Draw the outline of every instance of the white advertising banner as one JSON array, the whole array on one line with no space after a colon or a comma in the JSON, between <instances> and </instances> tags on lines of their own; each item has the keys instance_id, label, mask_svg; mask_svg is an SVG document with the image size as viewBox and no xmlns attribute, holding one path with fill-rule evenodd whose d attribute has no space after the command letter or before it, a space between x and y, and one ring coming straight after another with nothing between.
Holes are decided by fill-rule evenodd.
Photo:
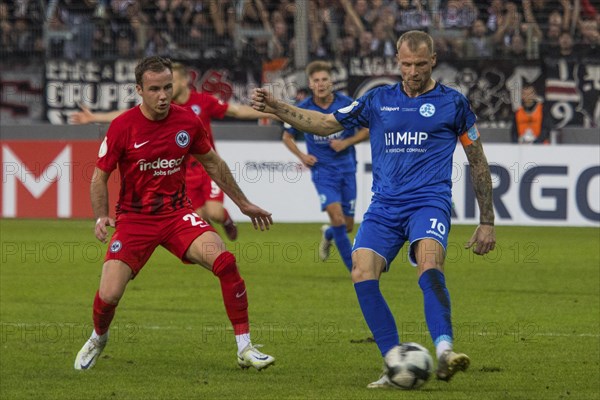
<instances>
[{"instance_id":1,"label":"white advertising banner","mask_svg":"<svg viewBox=\"0 0 600 400\"><path fill-rule=\"evenodd\" d=\"M497 225L582 226L600 227L600 148L596 146L536 146L484 144L492 174ZM239 184L251 201L273 213L274 222L328 222L326 214L320 211L320 203L310 177L310 171L293 156L281 142L223 141L217 144L218 151L227 162ZM476 224L478 220L478 209L470 178L470 174L464 152L459 144L456 149L453 165L453 199L455 206L453 214L453 224ZM360 222L371 198L371 157L369 144L360 144L357 148L357 186L356 221ZM236 220L245 220L238 209L227 199L229 211Z\"/></svg>"}]
</instances>

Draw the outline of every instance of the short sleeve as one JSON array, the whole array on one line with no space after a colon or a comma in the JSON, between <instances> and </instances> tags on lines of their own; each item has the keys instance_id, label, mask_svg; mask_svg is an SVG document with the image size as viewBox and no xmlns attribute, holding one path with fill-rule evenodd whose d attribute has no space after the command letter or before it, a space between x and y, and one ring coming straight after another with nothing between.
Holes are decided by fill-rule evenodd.
<instances>
[{"instance_id":1,"label":"short sleeve","mask_svg":"<svg viewBox=\"0 0 600 400\"><path fill-rule=\"evenodd\" d=\"M206 95L206 101L208 105L209 114L211 118L219 119L223 119L229 106L229 104L216 98L215 96L211 95Z\"/></svg>"},{"instance_id":2,"label":"short sleeve","mask_svg":"<svg viewBox=\"0 0 600 400\"><path fill-rule=\"evenodd\" d=\"M294 136L294 137L298 137L299 134L301 134L301 132L288 123L284 123L283 125L284 131Z\"/></svg>"},{"instance_id":3,"label":"short sleeve","mask_svg":"<svg viewBox=\"0 0 600 400\"><path fill-rule=\"evenodd\" d=\"M458 137L469 131L469 129L473 127L477 119L471 108L470 104L468 100L464 95L457 93L455 99L456 108L455 127L455 132Z\"/></svg>"},{"instance_id":4,"label":"short sleeve","mask_svg":"<svg viewBox=\"0 0 600 400\"><path fill-rule=\"evenodd\" d=\"M346 129L352 129L358 127L369 127L369 123L371 111L371 100L373 91L371 91L353 102L347 106L341 108L334 112L333 114L337 121Z\"/></svg>"},{"instance_id":5,"label":"short sleeve","mask_svg":"<svg viewBox=\"0 0 600 400\"><path fill-rule=\"evenodd\" d=\"M112 122L103 141L100 146L96 166L100 169L108 173L109 173L116 169L119 160L125 147L123 143L126 136L122 130L120 122L120 118Z\"/></svg>"},{"instance_id":6,"label":"short sleeve","mask_svg":"<svg viewBox=\"0 0 600 400\"><path fill-rule=\"evenodd\" d=\"M209 139L209 135L201 120L197 119L196 129L196 133L194 136L194 140L190 148L190 154L205 154L209 152L212 148Z\"/></svg>"}]
</instances>

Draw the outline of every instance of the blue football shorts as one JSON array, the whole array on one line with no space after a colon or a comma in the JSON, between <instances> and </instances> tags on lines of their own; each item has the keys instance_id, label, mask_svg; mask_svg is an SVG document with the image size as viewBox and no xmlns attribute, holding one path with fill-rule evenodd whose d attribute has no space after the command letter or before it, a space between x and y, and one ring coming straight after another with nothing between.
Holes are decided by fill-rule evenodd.
<instances>
[{"instance_id":1,"label":"blue football shorts","mask_svg":"<svg viewBox=\"0 0 600 400\"><path fill-rule=\"evenodd\" d=\"M311 176L320 199L321 207L321 211L325 211L326 207L330 204L335 203L341 204L344 215L349 216L354 216L355 212L355 206L357 193L356 182L356 176L355 172L341 173L327 173L323 170L319 170Z\"/></svg>"},{"instance_id":2,"label":"blue football shorts","mask_svg":"<svg viewBox=\"0 0 600 400\"><path fill-rule=\"evenodd\" d=\"M427 206L421 207L413 205L409 207L392 206L373 201L366 212L356 235L352 251L359 249L369 249L386 259L386 271L404 244L408 240L410 244L409 255L409 260L412 265L416 266L413 244L422 239L428 238L435 240L441 244L445 251L447 246L449 230L451 226L450 213L436 207Z\"/></svg>"}]
</instances>

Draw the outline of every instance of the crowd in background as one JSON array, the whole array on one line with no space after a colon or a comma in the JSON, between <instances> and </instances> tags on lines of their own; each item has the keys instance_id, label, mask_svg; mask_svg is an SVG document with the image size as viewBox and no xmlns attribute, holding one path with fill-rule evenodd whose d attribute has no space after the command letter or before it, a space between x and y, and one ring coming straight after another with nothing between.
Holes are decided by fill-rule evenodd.
<instances>
[{"instance_id":1,"label":"crowd in background","mask_svg":"<svg viewBox=\"0 0 600 400\"><path fill-rule=\"evenodd\" d=\"M294 26L295 2L289 0L0 0L0 57L63 57L71 59L135 58L154 54L182 58L244 58L255 61L293 56L295 43ZM403 32L414 29L426 30L434 37L439 58L494 58L537 59L544 56L571 53L584 57L600 57L600 6L597 0L525 0L519 1L425 0L308 0L308 50L311 59L321 58L345 60L351 57L394 56L396 40Z\"/></svg>"}]
</instances>

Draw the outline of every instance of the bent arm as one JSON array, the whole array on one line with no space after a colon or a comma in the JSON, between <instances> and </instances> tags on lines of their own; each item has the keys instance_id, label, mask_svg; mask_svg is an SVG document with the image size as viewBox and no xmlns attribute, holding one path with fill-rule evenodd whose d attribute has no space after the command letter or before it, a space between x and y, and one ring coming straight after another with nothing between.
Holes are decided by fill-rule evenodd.
<instances>
[{"instance_id":1,"label":"bent arm","mask_svg":"<svg viewBox=\"0 0 600 400\"><path fill-rule=\"evenodd\" d=\"M296 143L293 135L288 132L283 131L282 140L284 144L288 149L288 150L302 161L302 156L303 158L304 154L299 148Z\"/></svg>"},{"instance_id":2,"label":"bent arm","mask_svg":"<svg viewBox=\"0 0 600 400\"><path fill-rule=\"evenodd\" d=\"M365 128L361 128L356 134L352 136L345 139L344 140L345 143L347 143L348 147L354 145L363 141L369 140L370 136L369 129Z\"/></svg>"},{"instance_id":3,"label":"bent arm","mask_svg":"<svg viewBox=\"0 0 600 400\"><path fill-rule=\"evenodd\" d=\"M343 139L332 139L329 146L337 152L343 151L349 147L361 142L369 139L369 130L366 128L361 128L356 134L347 138Z\"/></svg>"}]
</instances>

